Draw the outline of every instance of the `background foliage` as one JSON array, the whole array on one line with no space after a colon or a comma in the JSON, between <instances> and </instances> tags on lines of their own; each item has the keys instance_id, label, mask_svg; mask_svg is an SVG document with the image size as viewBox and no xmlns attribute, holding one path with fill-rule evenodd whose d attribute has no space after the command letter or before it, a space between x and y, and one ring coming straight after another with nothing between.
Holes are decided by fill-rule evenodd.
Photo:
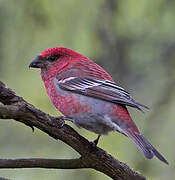
<instances>
[{"instance_id":1,"label":"background foliage","mask_svg":"<svg viewBox=\"0 0 175 180\"><path fill-rule=\"evenodd\" d=\"M20 0L16 1L4 0L0 0L0 79L35 106L52 115L59 115L58 111L54 108L46 94L45 90L38 71L34 70L29 70L28 65L31 60L42 51L50 47L61 46L67 47L77 51L89 57L105 68L113 77L117 83L127 89L133 96L137 100L151 107L152 110L143 114L133 109L129 108L133 118L140 129L147 138L159 151L163 153L171 165L167 166L156 159L150 161L146 160L133 143L123 136L116 133L112 133L108 136L104 136L100 141L99 146L119 159L127 163L132 167L142 173L151 180L156 180L173 179L175 176L175 157L174 152L175 142L174 119L175 113L174 109L175 105L175 35L174 31L175 27L175 1L165 0L127 0L123 1L117 0L99 0L93 1L71 0L67 1L55 0L50 1L44 0ZM34 133L27 127L9 120L9 121L0 121L0 158L21 158L34 157L57 158L69 158L79 156L71 148L59 141L55 141L38 130ZM79 180L84 179L100 180L109 178L92 170L63 170L28 169L24 170L0 170L0 176L21 180L38 179L75 179ZM73 125L81 134L91 140L97 136L82 129L78 129Z\"/></svg>"}]
</instances>

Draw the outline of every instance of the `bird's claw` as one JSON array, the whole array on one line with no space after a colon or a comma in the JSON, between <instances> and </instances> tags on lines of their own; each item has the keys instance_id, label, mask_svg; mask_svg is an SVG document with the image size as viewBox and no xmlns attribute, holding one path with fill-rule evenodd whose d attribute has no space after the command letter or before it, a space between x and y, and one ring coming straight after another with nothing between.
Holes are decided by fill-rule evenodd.
<instances>
[{"instance_id":1,"label":"bird's claw","mask_svg":"<svg viewBox=\"0 0 175 180\"><path fill-rule=\"evenodd\" d=\"M55 118L51 119L52 120L48 123L51 125L58 128L62 128L63 127L65 123L63 117L59 117Z\"/></svg>"}]
</instances>

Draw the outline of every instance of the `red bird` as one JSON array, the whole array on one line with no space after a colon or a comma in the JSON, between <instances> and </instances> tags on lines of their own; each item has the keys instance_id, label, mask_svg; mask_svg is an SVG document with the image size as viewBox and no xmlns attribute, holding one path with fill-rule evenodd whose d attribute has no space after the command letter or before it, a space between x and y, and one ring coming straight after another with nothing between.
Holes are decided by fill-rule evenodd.
<instances>
[{"instance_id":1,"label":"red bird","mask_svg":"<svg viewBox=\"0 0 175 180\"><path fill-rule=\"evenodd\" d=\"M148 107L137 102L131 97L129 93L115 83L107 72L101 67L88 58L70 49L62 47L57 47L45 50L30 63L29 67L37 68L41 68L41 76L44 82L47 92L47 93L55 107L64 115L70 119L73 123L79 127L82 127L99 135L95 142L97 145L100 135L106 134L110 131L117 131L128 137L134 142L144 155L146 158L150 159L155 156L160 160L167 164L169 164L164 157L147 141L139 131L132 119L126 107L129 106L136 108L142 111L142 108L148 108Z\"/></svg>"}]
</instances>

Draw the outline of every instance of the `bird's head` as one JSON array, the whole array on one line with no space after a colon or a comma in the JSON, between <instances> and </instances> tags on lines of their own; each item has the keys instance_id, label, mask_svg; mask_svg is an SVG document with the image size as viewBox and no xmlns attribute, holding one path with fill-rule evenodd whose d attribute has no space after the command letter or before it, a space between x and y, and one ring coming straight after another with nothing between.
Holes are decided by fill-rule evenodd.
<instances>
[{"instance_id":1,"label":"bird's head","mask_svg":"<svg viewBox=\"0 0 175 180\"><path fill-rule=\"evenodd\" d=\"M29 65L29 67L35 68L46 69L51 66L58 66L60 65L69 63L77 59L82 57L82 55L70 49L62 47L54 47L56 48L51 48L44 51L40 53L40 55L35 58Z\"/></svg>"}]
</instances>

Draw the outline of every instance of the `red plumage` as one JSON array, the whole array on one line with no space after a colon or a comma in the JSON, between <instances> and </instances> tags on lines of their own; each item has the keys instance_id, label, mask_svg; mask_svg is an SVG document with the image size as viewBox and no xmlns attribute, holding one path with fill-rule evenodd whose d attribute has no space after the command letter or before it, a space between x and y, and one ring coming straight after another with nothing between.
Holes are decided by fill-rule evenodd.
<instances>
[{"instance_id":1,"label":"red plumage","mask_svg":"<svg viewBox=\"0 0 175 180\"><path fill-rule=\"evenodd\" d=\"M154 155L163 162L168 163L162 155L142 136L129 114L126 106L130 106L141 110L148 107L137 102L131 97L129 93L115 83L110 76L104 69L88 58L70 49L61 47L56 47L44 51L31 62L30 67L41 68L41 75L47 91L47 93L55 107L63 114L71 119L78 127L82 127L100 135L106 134L110 131L117 131L127 136L135 143L145 156L146 158L151 159Z\"/></svg>"}]
</instances>

